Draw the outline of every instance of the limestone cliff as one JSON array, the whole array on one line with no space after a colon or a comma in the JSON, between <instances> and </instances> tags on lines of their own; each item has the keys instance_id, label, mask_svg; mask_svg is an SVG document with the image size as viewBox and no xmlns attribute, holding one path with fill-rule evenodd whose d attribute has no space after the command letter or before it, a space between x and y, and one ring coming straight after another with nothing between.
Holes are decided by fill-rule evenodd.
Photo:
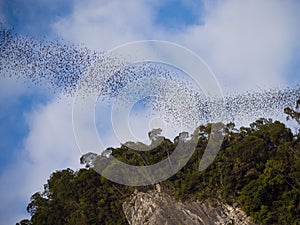
<instances>
[{"instance_id":1,"label":"limestone cliff","mask_svg":"<svg viewBox=\"0 0 300 225\"><path fill-rule=\"evenodd\" d=\"M203 225L229 225L233 224L238 225L252 225L250 218L246 216L244 212L239 209L226 204L223 204L219 202L208 201L202 202L197 201L193 202L179 202L177 201L169 195L159 190L151 190L146 192L135 192L134 194L128 202L123 203L123 210L130 225Z\"/></svg>"}]
</instances>

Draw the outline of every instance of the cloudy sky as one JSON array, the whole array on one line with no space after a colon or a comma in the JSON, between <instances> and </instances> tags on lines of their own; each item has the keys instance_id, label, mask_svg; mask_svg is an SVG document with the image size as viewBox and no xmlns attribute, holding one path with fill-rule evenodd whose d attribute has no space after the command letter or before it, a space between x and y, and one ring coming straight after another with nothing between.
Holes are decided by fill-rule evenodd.
<instances>
[{"instance_id":1,"label":"cloudy sky","mask_svg":"<svg viewBox=\"0 0 300 225\"><path fill-rule=\"evenodd\" d=\"M192 50L202 58L212 69L223 91L227 93L286 86L300 84L300 2L296 0L274 1L251 0L247 1L229 0L220 1L182 0L167 1L149 0L129 0L125 1L111 0L64 1L54 0L1 0L0 5L0 20L15 30L18 34L40 40L45 39L54 41L59 40L69 44L82 45L99 52L106 51L120 45L139 40L162 40L174 42ZM0 69L0 170L0 224L13 224L22 218L28 217L26 207L31 195L37 191L41 191L44 184L52 171L64 168L79 168L80 153L77 149L72 126L72 98L58 93L47 92L47 83L37 86L25 79L8 78L10 72Z\"/></svg>"}]
</instances>

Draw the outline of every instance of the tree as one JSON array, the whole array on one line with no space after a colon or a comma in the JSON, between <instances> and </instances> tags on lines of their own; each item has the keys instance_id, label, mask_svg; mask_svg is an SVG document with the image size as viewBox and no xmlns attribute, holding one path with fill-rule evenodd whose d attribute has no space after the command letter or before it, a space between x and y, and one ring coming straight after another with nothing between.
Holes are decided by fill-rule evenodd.
<instances>
[{"instance_id":1,"label":"tree","mask_svg":"<svg viewBox=\"0 0 300 225\"><path fill-rule=\"evenodd\" d=\"M149 133L149 137L154 142L161 137L161 142L150 151L136 151L132 146L140 148L150 147L140 143L133 143L116 148L109 148L105 154L98 156L91 153L81 158L82 163L90 163L97 159L113 156L126 163L134 165L151 165L167 158L173 152L181 137L185 145L197 141L197 145L194 153L187 164L177 173L165 181L161 182L162 189L167 191L179 200L203 199L212 198L230 204L237 203L257 224L279 224L288 225L300 223L300 139L295 135L282 123L268 119L260 118L248 127L236 129L233 123L225 125L225 140L213 163L206 170L199 172L198 166L207 144L212 124L198 126L190 139L187 133L181 133L173 142L161 136L161 129L156 129ZM33 194L27 209L32 219L19 221L19 225L82 224L128 224L122 210L122 204L133 193L134 188L116 184L102 177L90 168L76 171L69 169L54 172L44 187L44 191ZM138 187L139 191L147 191L154 186ZM184 156L184 148L181 156Z\"/></svg>"},{"instance_id":2,"label":"tree","mask_svg":"<svg viewBox=\"0 0 300 225\"><path fill-rule=\"evenodd\" d=\"M148 131L148 136L151 141L153 142L161 140L162 136L160 136L162 132L162 129L158 128L156 129L152 129L149 133Z\"/></svg>"},{"instance_id":3,"label":"tree","mask_svg":"<svg viewBox=\"0 0 300 225\"><path fill-rule=\"evenodd\" d=\"M299 109L300 105L300 100L299 98L296 102L296 105L294 109L292 109L288 107L287 106L284 110L284 113L287 114L287 121L290 118L295 119L300 125L300 113Z\"/></svg>"}]
</instances>

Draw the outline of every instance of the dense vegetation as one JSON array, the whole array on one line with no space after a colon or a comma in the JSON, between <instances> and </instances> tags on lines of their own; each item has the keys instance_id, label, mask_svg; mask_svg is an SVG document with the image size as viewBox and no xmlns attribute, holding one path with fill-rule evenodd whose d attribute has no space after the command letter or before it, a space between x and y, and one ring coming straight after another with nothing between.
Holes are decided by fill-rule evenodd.
<instances>
[{"instance_id":1,"label":"dense vegetation","mask_svg":"<svg viewBox=\"0 0 300 225\"><path fill-rule=\"evenodd\" d=\"M226 125L226 134L220 151L213 163L203 173L198 170L200 160L208 141L211 124L198 127L193 135L199 144L188 164L174 176L161 183L162 188L178 199L184 200L205 199L210 198L217 199L230 204L236 204L240 207L258 224L300 224L300 133L294 134L282 123L268 119L259 119L248 127L242 127L238 129L231 123ZM113 183L102 177L92 169L87 168L76 171L69 169L54 172L44 187L44 191L33 195L27 209L31 216L31 220L23 220L18 224L48 225L73 224L128 224L122 211L122 204L133 193L134 188ZM173 142L163 138L163 143L152 151L144 152L135 151L123 145L119 148L110 150L112 155L125 162L135 165L149 165L159 161L171 154L178 142L179 136ZM294 109L286 108L285 112L289 117L295 119L299 122L299 113ZM139 189L144 191L153 187L140 187ZM135 144L144 147L142 143Z\"/></svg>"}]
</instances>

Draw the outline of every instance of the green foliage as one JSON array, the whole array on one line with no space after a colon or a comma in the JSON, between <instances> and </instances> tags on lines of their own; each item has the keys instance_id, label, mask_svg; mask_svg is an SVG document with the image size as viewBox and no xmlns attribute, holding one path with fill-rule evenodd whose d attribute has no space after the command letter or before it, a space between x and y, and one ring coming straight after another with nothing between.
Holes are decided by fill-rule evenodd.
<instances>
[{"instance_id":1,"label":"green foliage","mask_svg":"<svg viewBox=\"0 0 300 225\"><path fill-rule=\"evenodd\" d=\"M300 100L299 98L296 102L296 104L295 109L293 109L289 107L288 107L284 109L284 113L287 114L287 119L291 118L294 119L300 124L300 114L299 110L300 106Z\"/></svg>"},{"instance_id":2,"label":"green foliage","mask_svg":"<svg viewBox=\"0 0 300 225\"><path fill-rule=\"evenodd\" d=\"M167 180L161 183L162 188L180 200L186 200L214 198L230 204L237 203L257 224L300 224L300 140L299 135L294 135L281 122L263 119L259 119L247 128L243 127L239 130L231 123L225 126L226 134L219 153L213 163L204 171L200 172L198 169L200 161L208 141L211 124L198 127L193 134L193 138L185 142L197 141L197 148L186 166L182 168L179 172ZM134 188L115 184L97 174L93 169L81 169L77 172L67 169L53 173L45 186L43 193L35 193L32 197L27 209L31 216L30 221L26 220L21 221L19 225L94 224L128 224L122 211L122 204L133 192ZM110 148L111 154L120 160L133 165L150 165L158 162L168 157L174 150L181 136L175 138L173 142L160 136L159 130L148 134L152 139L153 143L159 139L163 143L149 151L136 151L124 145L115 149ZM131 143L134 148L148 148L143 143ZM154 187L140 187L139 191L145 191Z\"/></svg>"},{"instance_id":3,"label":"green foliage","mask_svg":"<svg viewBox=\"0 0 300 225\"><path fill-rule=\"evenodd\" d=\"M18 223L15 225L31 225L32 224L30 220L25 219L23 220L22 220Z\"/></svg>"},{"instance_id":4,"label":"green foliage","mask_svg":"<svg viewBox=\"0 0 300 225\"><path fill-rule=\"evenodd\" d=\"M113 183L101 177L92 169L82 169L76 172L69 169L55 172L51 176L44 188L44 192L40 193L35 193L32 197L27 209L32 216L29 224L25 221L21 221L20 224L56 225L97 224L126 224L126 220L124 215L122 212L122 204L131 192L130 192L129 188Z\"/></svg>"}]
</instances>

